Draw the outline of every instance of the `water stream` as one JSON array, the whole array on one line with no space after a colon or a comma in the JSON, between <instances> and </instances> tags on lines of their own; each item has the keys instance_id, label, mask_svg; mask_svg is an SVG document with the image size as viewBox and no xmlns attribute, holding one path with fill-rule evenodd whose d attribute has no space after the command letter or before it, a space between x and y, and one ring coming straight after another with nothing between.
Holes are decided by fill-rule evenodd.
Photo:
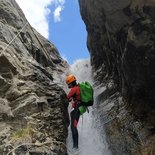
<instances>
[{"instance_id":1,"label":"water stream","mask_svg":"<svg viewBox=\"0 0 155 155\"><path fill-rule=\"evenodd\" d=\"M95 117L93 108L91 107L89 107L90 112L88 113L86 112L82 117L81 116L78 124L79 138L79 148L78 150L74 150L72 147L73 144L72 139L70 127L69 128L69 132L67 140L68 150L68 154L71 155L111 155L110 151L109 151L105 136L103 129L103 125L101 125L99 120ZM92 84L93 84L93 80L92 79L90 61L88 60L78 60L71 66L71 70L72 72L76 77L79 83L80 82L84 81L88 81ZM97 96L99 92L98 90L95 90L95 96Z\"/></svg>"}]
</instances>

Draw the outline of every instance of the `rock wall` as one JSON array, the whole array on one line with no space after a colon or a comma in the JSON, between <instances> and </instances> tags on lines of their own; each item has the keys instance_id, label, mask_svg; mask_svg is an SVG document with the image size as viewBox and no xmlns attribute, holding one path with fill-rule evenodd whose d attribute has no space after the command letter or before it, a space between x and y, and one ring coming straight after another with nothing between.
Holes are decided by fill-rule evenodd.
<instances>
[{"instance_id":1,"label":"rock wall","mask_svg":"<svg viewBox=\"0 0 155 155\"><path fill-rule=\"evenodd\" d=\"M66 150L65 143L67 135L68 114L66 109L68 104L65 100L65 93L60 86L53 81L60 81L54 77L58 77L68 69L68 65L60 56L55 46L39 34L36 30L31 27L15 0L0 0L0 108L0 154L5 155L10 151L14 149L13 153L16 155L20 155L29 154L29 155L44 154L49 155L53 153L58 154L66 154Z\"/></svg>"},{"instance_id":2,"label":"rock wall","mask_svg":"<svg viewBox=\"0 0 155 155\"><path fill-rule=\"evenodd\" d=\"M155 82L155 0L79 0L81 14L86 26L88 33L87 45L91 56L91 62L93 66L95 75L96 83L104 85L106 87L105 91L100 94L98 98L99 102L97 106L98 108L103 106L103 109L110 107L110 110L103 110L100 117L103 122L107 132L107 138L113 154L115 155L142 154L155 154L155 134L154 136L155 130Z\"/></svg>"}]
</instances>

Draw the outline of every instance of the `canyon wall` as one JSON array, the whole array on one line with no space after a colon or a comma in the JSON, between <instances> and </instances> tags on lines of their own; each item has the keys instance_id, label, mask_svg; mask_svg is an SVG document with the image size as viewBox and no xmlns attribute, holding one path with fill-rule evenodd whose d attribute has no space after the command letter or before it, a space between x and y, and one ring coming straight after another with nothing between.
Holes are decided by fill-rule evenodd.
<instances>
[{"instance_id":1,"label":"canyon wall","mask_svg":"<svg viewBox=\"0 0 155 155\"><path fill-rule=\"evenodd\" d=\"M55 81L61 81L58 79L68 68L68 64L60 56L55 46L42 36L29 24L20 8L14 0L0 0L0 108L0 154L5 155L12 150L15 155L28 154L32 155L41 154L67 154L67 150L65 144L66 143L68 119L67 106L68 104L65 100L65 93L63 90Z\"/></svg>"},{"instance_id":2,"label":"canyon wall","mask_svg":"<svg viewBox=\"0 0 155 155\"><path fill-rule=\"evenodd\" d=\"M107 134L107 140L109 141L109 145L114 155L138 155L155 154L155 135L154 137L155 129L155 87L155 0L79 0L81 16L85 23L88 34L87 44L91 57L91 63L93 67L94 76L96 81L96 85L101 85L106 88L98 97L98 105L96 105L96 109L103 109L102 112L95 111L101 116L99 117L103 123Z\"/></svg>"}]
</instances>

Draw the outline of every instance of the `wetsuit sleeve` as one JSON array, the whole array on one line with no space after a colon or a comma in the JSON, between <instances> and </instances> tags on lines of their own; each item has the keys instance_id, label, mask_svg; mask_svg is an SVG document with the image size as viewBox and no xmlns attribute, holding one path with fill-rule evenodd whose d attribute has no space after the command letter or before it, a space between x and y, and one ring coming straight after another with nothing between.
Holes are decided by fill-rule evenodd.
<instances>
[{"instance_id":1,"label":"wetsuit sleeve","mask_svg":"<svg viewBox=\"0 0 155 155\"><path fill-rule=\"evenodd\" d=\"M67 96L69 100L70 101L76 92L76 91L73 87L68 94Z\"/></svg>"}]
</instances>

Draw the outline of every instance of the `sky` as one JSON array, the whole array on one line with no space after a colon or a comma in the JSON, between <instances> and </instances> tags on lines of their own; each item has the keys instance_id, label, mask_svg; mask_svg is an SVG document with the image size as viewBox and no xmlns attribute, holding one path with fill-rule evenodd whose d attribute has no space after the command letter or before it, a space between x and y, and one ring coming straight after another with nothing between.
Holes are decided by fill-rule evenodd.
<instances>
[{"instance_id":1,"label":"sky","mask_svg":"<svg viewBox=\"0 0 155 155\"><path fill-rule=\"evenodd\" d=\"M23 11L27 19L33 27L45 37L51 41L56 47L63 58L68 61L69 64L73 64L76 60L89 58L89 53L86 46L87 34L85 26L81 18L80 13L79 7L78 0L16 0L16 1L19 5Z\"/></svg>"}]
</instances>

